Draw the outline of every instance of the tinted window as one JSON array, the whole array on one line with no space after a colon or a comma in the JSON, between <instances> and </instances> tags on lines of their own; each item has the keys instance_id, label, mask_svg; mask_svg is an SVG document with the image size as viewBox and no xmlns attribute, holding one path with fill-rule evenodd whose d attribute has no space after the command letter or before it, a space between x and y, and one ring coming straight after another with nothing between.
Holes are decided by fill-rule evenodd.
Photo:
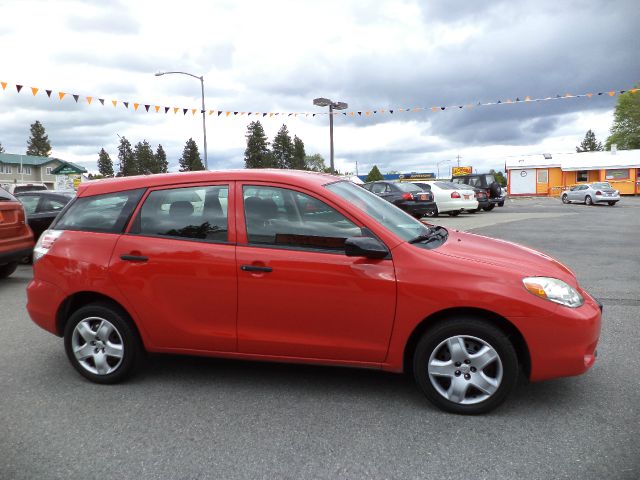
<instances>
[{"instance_id":1,"label":"tinted window","mask_svg":"<svg viewBox=\"0 0 640 480\"><path fill-rule=\"evenodd\" d=\"M66 204L70 201L71 197L67 198L61 197L52 198L48 196L42 197L42 199L38 208L38 212L54 212L62 210Z\"/></svg>"},{"instance_id":2,"label":"tinted window","mask_svg":"<svg viewBox=\"0 0 640 480\"><path fill-rule=\"evenodd\" d=\"M215 242L226 242L228 238L228 185L216 185L151 191L141 209L132 232L144 235L175 237L210 241Z\"/></svg>"},{"instance_id":3,"label":"tinted window","mask_svg":"<svg viewBox=\"0 0 640 480\"><path fill-rule=\"evenodd\" d=\"M46 186L42 185L29 185L25 186L16 186L13 193L17 193L31 191L47 190Z\"/></svg>"},{"instance_id":4,"label":"tinted window","mask_svg":"<svg viewBox=\"0 0 640 480\"><path fill-rule=\"evenodd\" d=\"M343 251L346 238L363 235L362 230L334 209L318 199L296 191L274 187L244 186L243 191L245 219L249 243L309 249Z\"/></svg>"},{"instance_id":5,"label":"tinted window","mask_svg":"<svg viewBox=\"0 0 640 480\"><path fill-rule=\"evenodd\" d=\"M145 190L141 189L94 196L78 198L55 223L52 228L59 230L74 230L113 233L121 233Z\"/></svg>"},{"instance_id":6,"label":"tinted window","mask_svg":"<svg viewBox=\"0 0 640 480\"><path fill-rule=\"evenodd\" d=\"M487 188L490 185L495 182L495 178L494 175L490 174L486 174L488 175L484 175Z\"/></svg>"},{"instance_id":7,"label":"tinted window","mask_svg":"<svg viewBox=\"0 0 640 480\"><path fill-rule=\"evenodd\" d=\"M476 177L469 177L468 180L467 184L476 187L481 187L481 183L480 178Z\"/></svg>"},{"instance_id":8,"label":"tinted window","mask_svg":"<svg viewBox=\"0 0 640 480\"><path fill-rule=\"evenodd\" d=\"M422 189L412 183L397 183L393 185L399 190L405 192L418 192L422 191Z\"/></svg>"},{"instance_id":9,"label":"tinted window","mask_svg":"<svg viewBox=\"0 0 640 480\"><path fill-rule=\"evenodd\" d=\"M451 190L459 188L457 185L452 184L448 182L435 182L436 185L441 188L447 190Z\"/></svg>"},{"instance_id":10,"label":"tinted window","mask_svg":"<svg viewBox=\"0 0 640 480\"><path fill-rule=\"evenodd\" d=\"M18 197L22 203L24 207L27 214L28 215L34 214L39 201L39 197L35 195L23 195Z\"/></svg>"},{"instance_id":11,"label":"tinted window","mask_svg":"<svg viewBox=\"0 0 640 480\"><path fill-rule=\"evenodd\" d=\"M387 189L387 185L383 183L376 183L378 184L373 184L371 190L374 193L384 193Z\"/></svg>"}]
</instances>

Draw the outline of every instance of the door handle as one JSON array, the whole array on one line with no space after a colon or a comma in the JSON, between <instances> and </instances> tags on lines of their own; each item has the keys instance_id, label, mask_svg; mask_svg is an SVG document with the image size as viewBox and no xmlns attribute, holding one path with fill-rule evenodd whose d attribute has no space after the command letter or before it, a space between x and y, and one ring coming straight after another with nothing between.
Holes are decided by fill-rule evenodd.
<instances>
[{"instance_id":1,"label":"door handle","mask_svg":"<svg viewBox=\"0 0 640 480\"><path fill-rule=\"evenodd\" d=\"M247 265L243 265L240 267L242 271L255 272L265 272L267 273L272 272L273 269L270 267L263 266Z\"/></svg>"},{"instance_id":2,"label":"door handle","mask_svg":"<svg viewBox=\"0 0 640 480\"><path fill-rule=\"evenodd\" d=\"M136 262L144 262L148 261L148 257L144 256L136 255L130 255L124 254L120 256L121 260Z\"/></svg>"}]
</instances>

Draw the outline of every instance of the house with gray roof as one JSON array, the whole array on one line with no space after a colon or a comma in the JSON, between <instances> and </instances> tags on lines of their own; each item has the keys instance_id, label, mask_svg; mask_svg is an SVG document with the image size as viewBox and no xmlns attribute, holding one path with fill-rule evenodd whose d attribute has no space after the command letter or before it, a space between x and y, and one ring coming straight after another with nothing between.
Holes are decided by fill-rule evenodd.
<instances>
[{"instance_id":1,"label":"house with gray roof","mask_svg":"<svg viewBox=\"0 0 640 480\"><path fill-rule=\"evenodd\" d=\"M78 174L87 173L87 170L82 166L60 159L52 157L44 157L4 153L0 153L0 184L25 183L44 183L48 189L54 189L56 179L56 175Z\"/></svg>"}]
</instances>

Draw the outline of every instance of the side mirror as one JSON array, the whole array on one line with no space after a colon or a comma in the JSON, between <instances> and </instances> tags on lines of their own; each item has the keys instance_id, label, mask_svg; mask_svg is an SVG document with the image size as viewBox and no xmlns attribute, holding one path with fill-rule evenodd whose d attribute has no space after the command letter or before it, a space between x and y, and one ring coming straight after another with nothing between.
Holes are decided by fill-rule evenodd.
<instances>
[{"instance_id":1,"label":"side mirror","mask_svg":"<svg viewBox=\"0 0 640 480\"><path fill-rule=\"evenodd\" d=\"M363 257L373 259L381 259L385 258L389 255L389 251L384 244L375 238L369 237L350 237L345 240L345 255L353 257Z\"/></svg>"}]
</instances>

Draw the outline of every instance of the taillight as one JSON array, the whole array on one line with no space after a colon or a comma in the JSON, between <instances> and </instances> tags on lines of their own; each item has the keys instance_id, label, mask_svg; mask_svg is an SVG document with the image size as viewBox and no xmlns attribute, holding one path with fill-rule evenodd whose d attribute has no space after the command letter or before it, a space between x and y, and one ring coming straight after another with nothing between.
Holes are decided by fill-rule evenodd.
<instances>
[{"instance_id":1,"label":"taillight","mask_svg":"<svg viewBox=\"0 0 640 480\"><path fill-rule=\"evenodd\" d=\"M595 195L602 195L602 192L598 190L598 191L595 192Z\"/></svg>"},{"instance_id":2,"label":"taillight","mask_svg":"<svg viewBox=\"0 0 640 480\"><path fill-rule=\"evenodd\" d=\"M460 194L457 192L452 192L451 194L451 198L461 198Z\"/></svg>"},{"instance_id":3,"label":"taillight","mask_svg":"<svg viewBox=\"0 0 640 480\"><path fill-rule=\"evenodd\" d=\"M58 230L47 230L42 233L35 246L33 252L33 263L35 264L40 258L46 254L63 232L64 231Z\"/></svg>"},{"instance_id":4,"label":"taillight","mask_svg":"<svg viewBox=\"0 0 640 480\"><path fill-rule=\"evenodd\" d=\"M413 200L413 197L411 193L406 192L402 194L402 198L405 200Z\"/></svg>"}]
</instances>

